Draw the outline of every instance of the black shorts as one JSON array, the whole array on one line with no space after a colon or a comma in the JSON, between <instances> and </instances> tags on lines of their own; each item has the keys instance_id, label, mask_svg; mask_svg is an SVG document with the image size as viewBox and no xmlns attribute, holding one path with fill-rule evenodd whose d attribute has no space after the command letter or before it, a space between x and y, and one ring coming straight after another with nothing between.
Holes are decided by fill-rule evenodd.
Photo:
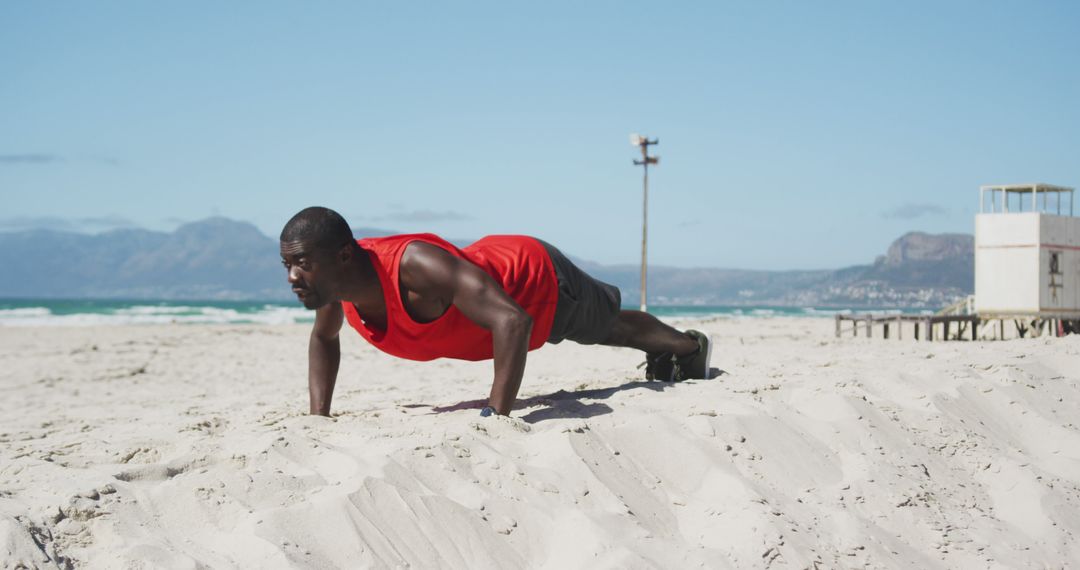
<instances>
[{"instance_id":1,"label":"black shorts","mask_svg":"<svg viewBox=\"0 0 1080 570\"><path fill-rule=\"evenodd\" d=\"M551 331L547 343L558 343L567 339L583 344L599 344L608 338L621 308L621 294L618 288L593 278L576 266L555 247L541 240L538 240L548 252L553 265L558 284L558 300Z\"/></svg>"}]
</instances>

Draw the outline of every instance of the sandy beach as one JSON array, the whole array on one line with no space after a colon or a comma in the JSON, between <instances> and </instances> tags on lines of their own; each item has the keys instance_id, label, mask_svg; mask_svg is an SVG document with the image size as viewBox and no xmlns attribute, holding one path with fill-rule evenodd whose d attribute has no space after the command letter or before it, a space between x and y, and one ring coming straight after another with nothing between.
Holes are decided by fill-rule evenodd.
<instances>
[{"instance_id":1,"label":"sandy beach","mask_svg":"<svg viewBox=\"0 0 1080 570\"><path fill-rule=\"evenodd\" d=\"M716 341L713 365L725 372L717 379L672 384L643 382L635 351L564 344L532 352L514 417L477 417L491 383L490 363L400 361L379 353L346 328L333 419L306 416L306 325L42 327L0 327L0 553L3 568L1059 568L1080 567L1080 336L999 342L922 342L834 337L832 319L726 318L676 324L706 329Z\"/></svg>"}]
</instances>

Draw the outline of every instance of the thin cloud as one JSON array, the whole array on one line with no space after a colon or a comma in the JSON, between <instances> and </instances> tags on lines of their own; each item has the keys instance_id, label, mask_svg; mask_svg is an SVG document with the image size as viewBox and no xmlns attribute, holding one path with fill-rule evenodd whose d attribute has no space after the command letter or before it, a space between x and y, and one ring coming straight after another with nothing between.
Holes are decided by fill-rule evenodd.
<instances>
[{"instance_id":1,"label":"thin cloud","mask_svg":"<svg viewBox=\"0 0 1080 570\"><path fill-rule=\"evenodd\" d=\"M36 217L32 216L20 216L4 218L0 218L0 231L12 232L42 229L83 233L95 233L115 229L140 227L134 221L118 216L109 215L105 216L77 218L73 219L45 216Z\"/></svg>"},{"instance_id":2,"label":"thin cloud","mask_svg":"<svg viewBox=\"0 0 1080 570\"><path fill-rule=\"evenodd\" d=\"M36 229L45 229L67 231L75 231L75 226L71 220L54 217L39 217L17 216L16 217L0 218L0 231L15 232Z\"/></svg>"},{"instance_id":3,"label":"thin cloud","mask_svg":"<svg viewBox=\"0 0 1080 570\"><path fill-rule=\"evenodd\" d=\"M76 224L88 230L98 230L102 231L107 230L123 228L131 228L138 227L138 224L126 218L114 215L108 215L104 216L80 218L75 220Z\"/></svg>"},{"instance_id":4,"label":"thin cloud","mask_svg":"<svg viewBox=\"0 0 1080 570\"><path fill-rule=\"evenodd\" d=\"M886 219L908 220L912 220L926 216L933 216L944 215L948 213L946 209L936 205L923 203L907 203L888 211L882 212L881 216Z\"/></svg>"},{"instance_id":5,"label":"thin cloud","mask_svg":"<svg viewBox=\"0 0 1080 570\"><path fill-rule=\"evenodd\" d=\"M64 159L60 156L52 154L36 153L26 153L24 154L0 154L0 164L42 164L62 162Z\"/></svg>"},{"instance_id":6,"label":"thin cloud","mask_svg":"<svg viewBox=\"0 0 1080 570\"><path fill-rule=\"evenodd\" d=\"M90 159L98 163L114 167L121 166L121 161L117 158L109 156L95 156Z\"/></svg>"},{"instance_id":7,"label":"thin cloud","mask_svg":"<svg viewBox=\"0 0 1080 570\"><path fill-rule=\"evenodd\" d=\"M67 157L55 154L43 153L21 153L19 154L0 154L0 165L32 165L36 164L40 165L72 162L73 163L93 163L116 167L122 166L122 162L117 157L99 155Z\"/></svg>"},{"instance_id":8,"label":"thin cloud","mask_svg":"<svg viewBox=\"0 0 1080 570\"><path fill-rule=\"evenodd\" d=\"M472 219L468 215L458 212L446 210L444 211L437 211L422 209L421 210L403 211L379 216L375 216L364 218L373 221L417 222L425 223L447 221L460 221Z\"/></svg>"}]
</instances>

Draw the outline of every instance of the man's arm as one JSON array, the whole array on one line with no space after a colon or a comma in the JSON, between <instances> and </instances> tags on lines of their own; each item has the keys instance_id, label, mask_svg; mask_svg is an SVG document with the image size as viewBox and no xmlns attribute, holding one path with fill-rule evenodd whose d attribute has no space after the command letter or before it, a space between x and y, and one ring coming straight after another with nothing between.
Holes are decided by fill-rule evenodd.
<instances>
[{"instance_id":1,"label":"man's arm","mask_svg":"<svg viewBox=\"0 0 1080 570\"><path fill-rule=\"evenodd\" d=\"M508 415L512 409L523 376L533 322L531 317L512 299L492 277L470 261L459 258L436 246L421 242L412 242L402 259L400 276L404 286L426 297L447 299L472 321L493 333L494 377L488 403L501 415Z\"/></svg>"},{"instance_id":2,"label":"man's arm","mask_svg":"<svg viewBox=\"0 0 1080 570\"><path fill-rule=\"evenodd\" d=\"M344 314L340 303L334 302L316 310L316 315L309 342L309 413L313 415L329 416L332 397L340 362L340 350L339 333L342 326Z\"/></svg>"}]
</instances>

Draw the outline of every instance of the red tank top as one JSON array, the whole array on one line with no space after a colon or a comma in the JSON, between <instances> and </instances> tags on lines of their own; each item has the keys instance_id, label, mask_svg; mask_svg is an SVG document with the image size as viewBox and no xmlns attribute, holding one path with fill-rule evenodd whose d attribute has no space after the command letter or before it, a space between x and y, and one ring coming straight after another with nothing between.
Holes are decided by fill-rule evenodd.
<instances>
[{"instance_id":1,"label":"red tank top","mask_svg":"<svg viewBox=\"0 0 1080 570\"><path fill-rule=\"evenodd\" d=\"M347 322L373 345L384 352L401 358L423 361L444 357L475 361L493 358L492 333L472 322L453 305L436 320L426 323L418 323L405 310L400 294L399 268L402 255L409 243L419 241L435 245L478 266L490 275L534 320L528 348L533 350L543 345L549 337L558 297L557 283L552 263L546 249L536 239L525 236L489 236L461 249L433 234L410 234L394 236L361 239L356 242L369 254L383 289L387 315L387 330L381 330L371 327L361 319L352 302L342 302Z\"/></svg>"}]
</instances>

